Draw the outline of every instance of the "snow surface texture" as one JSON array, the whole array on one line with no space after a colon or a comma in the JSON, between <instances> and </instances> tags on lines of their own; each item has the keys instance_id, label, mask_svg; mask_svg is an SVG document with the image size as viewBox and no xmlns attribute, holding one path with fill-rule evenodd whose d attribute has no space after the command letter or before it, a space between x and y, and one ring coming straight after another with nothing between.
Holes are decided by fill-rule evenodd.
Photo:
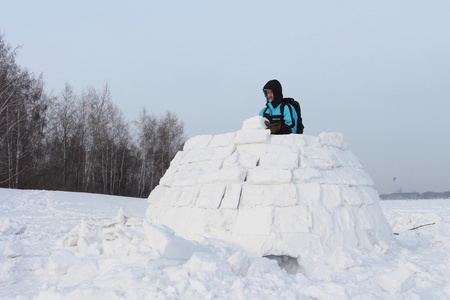
<instances>
[{"instance_id":1,"label":"snow surface texture","mask_svg":"<svg viewBox=\"0 0 450 300\"><path fill-rule=\"evenodd\" d=\"M362 265L342 271L324 270L323 279L312 278L300 272L291 274L278 267L276 261L252 255L236 245L215 239L204 239L200 241L190 241L177 236L167 227L149 223L143 217L148 204L142 199L109 196L94 194L0 189L0 299L108 299L327 299L450 299L450 200L380 201L381 206L394 232L395 243L400 245L384 254L375 252L366 257L362 257ZM11 248L16 248L15 255L9 255ZM433 225L418 227L425 224Z\"/></svg>"},{"instance_id":2,"label":"snow surface texture","mask_svg":"<svg viewBox=\"0 0 450 300\"><path fill-rule=\"evenodd\" d=\"M322 276L324 266L341 270L358 265L359 256L374 251L385 253L392 243L392 232L379 206L378 193L372 188L373 182L360 161L346 146L341 133L322 133L318 137L294 134L290 135L271 135L264 124L264 118L258 116L244 121L242 130L229 134L195 136L186 142L183 151L178 152L159 184L148 197L150 205L146 214L149 223L163 224L171 228L177 235L193 240L204 237L215 238L232 242L242 246L253 254L261 256L275 255L297 258L301 271L310 276Z\"/></svg>"}]
</instances>

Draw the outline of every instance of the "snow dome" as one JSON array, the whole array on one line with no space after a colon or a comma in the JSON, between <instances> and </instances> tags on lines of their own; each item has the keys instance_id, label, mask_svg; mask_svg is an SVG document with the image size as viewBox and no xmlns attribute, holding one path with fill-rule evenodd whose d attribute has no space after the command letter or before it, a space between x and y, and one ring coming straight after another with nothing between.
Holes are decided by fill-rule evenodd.
<instances>
[{"instance_id":1,"label":"snow dome","mask_svg":"<svg viewBox=\"0 0 450 300\"><path fill-rule=\"evenodd\" d=\"M328 265L338 269L344 269L358 264L358 256L365 253L385 252L392 243L392 232L379 206L379 194L372 188L373 180L363 169L363 165L354 153L347 148L341 133L321 133L318 137L298 134L284 135L272 135L265 128L264 119L258 116L244 121L242 129L232 133L195 136L186 142L183 150L177 153L159 184L151 193L148 200L150 204L145 216L149 222L167 225L178 235L188 239L216 238L236 243L256 255L265 256L287 256L296 258L303 271L311 273L319 265Z\"/></svg>"}]
</instances>

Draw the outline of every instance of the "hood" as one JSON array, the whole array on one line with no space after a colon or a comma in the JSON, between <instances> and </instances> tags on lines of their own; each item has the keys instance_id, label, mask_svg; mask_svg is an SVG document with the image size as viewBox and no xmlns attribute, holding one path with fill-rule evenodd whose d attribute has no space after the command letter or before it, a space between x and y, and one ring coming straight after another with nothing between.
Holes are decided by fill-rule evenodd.
<instances>
[{"instance_id":1,"label":"hood","mask_svg":"<svg viewBox=\"0 0 450 300\"><path fill-rule=\"evenodd\" d=\"M274 101L279 102L283 99L282 88L281 84L278 80L274 79L275 80L269 80L271 81L267 82L263 88L263 90L269 89L272 90L272 91L274 95Z\"/></svg>"}]
</instances>

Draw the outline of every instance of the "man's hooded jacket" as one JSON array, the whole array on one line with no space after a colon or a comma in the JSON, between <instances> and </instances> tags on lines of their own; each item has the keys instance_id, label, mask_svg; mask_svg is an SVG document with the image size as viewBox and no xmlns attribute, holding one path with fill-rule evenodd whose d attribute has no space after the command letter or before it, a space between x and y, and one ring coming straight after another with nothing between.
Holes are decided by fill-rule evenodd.
<instances>
[{"instance_id":1,"label":"man's hooded jacket","mask_svg":"<svg viewBox=\"0 0 450 300\"><path fill-rule=\"evenodd\" d=\"M284 102L282 91L282 86L278 80L271 80L267 82L263 89L267 101L266 103L266 107L260 111L259 115L264 117L268 119L271 124L276 123L281 123L279 134L285 134L296 133L298 127L293 125L297 119L297 114L294 108L289 104ZM269 102L266 90L271 90L274 96L273 102ZM282 105L284 107L282 110Z\"/></svg>"}]
</instances>

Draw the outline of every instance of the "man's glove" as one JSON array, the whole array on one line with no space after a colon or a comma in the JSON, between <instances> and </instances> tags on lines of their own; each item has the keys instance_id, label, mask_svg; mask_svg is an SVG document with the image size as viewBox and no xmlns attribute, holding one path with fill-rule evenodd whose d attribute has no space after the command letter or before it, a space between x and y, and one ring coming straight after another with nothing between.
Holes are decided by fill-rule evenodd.
<instances>
[{"instance_id":1,"label":"man's glove","mask_svg":"<svg viewBox=\"0 0 450 300\"><path fill-rule=\"evenodd\" d=\"M267 129L270 129L272 135L273 134L278 134L280 131L281 127L281 123L274 123L272 124L266 121L265 122L266 127L267 125Z\"/></svg>"}]
</instances>

